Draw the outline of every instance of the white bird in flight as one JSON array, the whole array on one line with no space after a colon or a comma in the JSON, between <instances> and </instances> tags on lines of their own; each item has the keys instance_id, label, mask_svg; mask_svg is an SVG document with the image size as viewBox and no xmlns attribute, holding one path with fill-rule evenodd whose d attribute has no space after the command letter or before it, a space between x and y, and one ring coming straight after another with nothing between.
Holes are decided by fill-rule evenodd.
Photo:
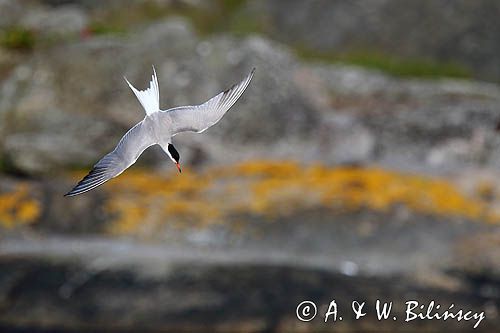
<instances>
[{"instance_id":1,"label":"white bird in flight","mask_svg":"<svg viewBox=\"0 0 500 333\"><path fill-rule=\"evenodd\" d=\"M160 110L159 103L159 87L155 70L153 66L153 73L149 88L142 91L138 90L125 78L127 83L136 96L146 112L145 118L130 129L121 139L113 151L109 153L96 163L90 172L69 192L64 196L75 196L91 190L101 185L112 178L116 177L136 162L144 150L153 145L158 144L176 165L177 169L181 172L180 155L172 144L172 137L181 132L189 131L201 133L218 122L235 103L243 93L249 84L253 76L255 68L239 83L222 92L201 105L176 107L166 110Z\"/></svg>"}]
</instances>

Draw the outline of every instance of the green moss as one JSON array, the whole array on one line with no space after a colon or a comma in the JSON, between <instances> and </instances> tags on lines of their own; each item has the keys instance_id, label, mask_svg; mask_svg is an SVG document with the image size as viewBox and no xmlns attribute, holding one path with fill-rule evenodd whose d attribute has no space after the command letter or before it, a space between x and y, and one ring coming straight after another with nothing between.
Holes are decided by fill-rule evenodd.
<instances>
[{"instance_id":1,"label":"green moss","mask_svg":"<svg viewBox=\"0 0 500 333\"><path fill-rule=\"evenodd\" d=\"M232 16L231 16L226 27L225 26L225 31L239 36L255 33L266 35L267 31L268 24L264 17L257 18L251 15L247 15L244 13L236 13Z\"/></svg>"},{"instance_id":2,"label":"green moss","mask_svg":"<svg viewBox=\"0 0 500 333\"><path fill-rule=\"evenodd\" d=\"M22 172L17 168L15 166L10 157L11 156L5 155L7 154L3 154L1 155L0 156L0 172L5 174L18 175L22 175Z\"/></svg>"},{"instance_id":3,"label":"green moss","mask_svg":"<svg viewBox=\"0 0 500 333\"><path fill-rule=\"evenodd\" d=\"M471 76L468 70L459 64L452 62L440 62L424 59L419 59L413 58L405 59L381 55L379 54L352 54L340 58L339 60L365 67L370 68L378 69L394 75L401 76L428 77L449 77L468 78Z\"/></svg>"},{"instance_id":4,"label":"green moss","mask_svg":"<svg viewBox=\"0 0 500 333\"><path fill-rule=\"evenodd\" d=\"M226 13L229 12L234 12L241 8L248 1L246 0L217 0L218 6L222 8Z\"/></svg>"},{"instance_id":5,"label":"green moss","mask_svg":"<svg viewBox=\"0 0 500 333\"><path fill-rule=\"evenodd\" d=\"M193 7L186 6L182 7L178 6L174 14L183 16L191 22L200 35L206 35L214 33L222 32L242 34L246 33L255 32L258 28L258 23L251 17L239 15L239 10L243 7L247 0L214 0L211 6L207 6L207 8Z\"/></svg>"},{"instance_id":6,"label":"green moss","mask_svg":"<svg viewBox=\"0 0 500 333\"><path fill-rule=\"evenodd\" d=\"M7 168L6 161L4 159L0 159L0 172L4 173L4 171L5 173Z\"/></svg>"},{"instance_id":7,"label":"green moss","mask_svg":"<svg viewBox=\"0 0 500 333\"><path fill-rule=\"evenodd\" d=\"M323 61L329 63L340 63L349 64L382 71L392 75L404 77L443 77L470 78L471 74L469 70L462 65L454 62L441 62L427 59L411 58L401 58L390 55L387 55L377 51L361 51L345 53L340 54L336 53L320 52L299 46L295 48L297 55L301 58L307 60Z\"/></svg>"},{"instance_id":8,"label":"green moss","mask_svg":"<svg viewBox=\"0 0 500 333\"><path fill-rule=\"evenodd\" d=\"M258 29L259 23L254 21L248 17L235 17L235 13L245 4L247 0L215 0L209 5L199 7L180 2L174 2L168 5L161 5L156 2L149 1L133 4L125 8L119 7L95 14L92 21L89 26L89 32L96 34L111 34L122 33L139 25L171 16L181 16L189 19L199 34L204 35L222 31L242 33L243 32L252 32Z\"/></svg>"},{"instance_id":9,"label":"green moss","mask_svg":"<svg viewBox=\"0 0 500 333\"><path fill-rule=\"evenodd\" d=\"M90 33L99 35L106 34L121 34L132 28L141 24L156 20L172 14L170 7L166 7L160 6L154 2L148 2L135 3L125 7L122 6L95 13L88 27Z\"/></svg>"},{"instance_id":10,"label":"green moss","mask_svg":"<svg viewBox=\"0 0 500 333\"><path fill-rule=\"evenodd\" d=\"M120 34L125 32L126 31L122 27L118 26L114 26L100 22L91 22L88 27L88 31L92 34L98 35L109 34Z\"/></svg>"},{"instance_id":11,"label":"green moss","mask_svg":"<svg viewBox=\"0 0 500 333\"><path fill-rule=\"evenodd\" d=\"M27 29L19 27L13 27L6 30L0 34L0 46L10 49L23 50L32 50L35 45L35 34L31 31Z\"/></svg>"}]
</instances>

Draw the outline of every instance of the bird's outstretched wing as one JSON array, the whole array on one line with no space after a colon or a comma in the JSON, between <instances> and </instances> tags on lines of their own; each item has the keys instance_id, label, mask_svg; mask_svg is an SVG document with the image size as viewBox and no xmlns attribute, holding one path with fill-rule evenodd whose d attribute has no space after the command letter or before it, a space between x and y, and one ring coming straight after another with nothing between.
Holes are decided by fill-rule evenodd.
<instances>
[{"instance_id":1,"label":"bird's outstretched wing","mask_svg":"<svg viewBox=\"0 0 500 333\"><path fill-rule=\"evenodd\" d=\"M129 130L122 138L114 150L106 155L96 163L90 172L69 192L64 196L74 196L91 190L101 185L112 178L116 177L133 164L146 148L156 143L153 139L144 125L143 120Z\"/></svg>"},{"instance_id":2,"label":"bird's outstretched wing","mask_svg":"<svg viewBox=\"0 0 500 333\"><path fill-rule=\"evenodd\" d=\"M150 83L149 88L141 91L136 89L128 80L124 77L127 83L136 96L143 107L147 115L154 113L159 111L159 87L156 72L153 65L153 74Z\"/></svg>"},{"instance_id":3,"label":"bird's outstretched wing","mask_svg":"<svg viewBox=\"0 0 500 333\"><path fill-rule=\"evenodd\" d=\"M202 104L194 106L186 106L178 107L161 112L162 116L170 118L172 136L185 131L190 131L200 133L217 123L224 115L235 103L243 93L249 84L253 76L255 67L242 81L217 95L206 102Z\"/></svg>"}]
</instances>

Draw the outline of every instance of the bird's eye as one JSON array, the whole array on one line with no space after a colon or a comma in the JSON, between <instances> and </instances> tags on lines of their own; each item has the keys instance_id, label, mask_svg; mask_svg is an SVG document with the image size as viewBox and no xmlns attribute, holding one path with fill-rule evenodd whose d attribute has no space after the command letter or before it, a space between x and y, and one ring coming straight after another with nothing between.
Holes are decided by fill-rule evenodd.
<instances>
[{"instance_id":1,"label":"bird's eye","mask_svg":"<svg viewBox=\"0 0 500 333\"><path fill-rule=\"evenodd\" d=\"M169 144L168 146L168 150L172 157L176 162L179 162L180 156L178 152L172 144Z\"/></svg>"}]
</instances>

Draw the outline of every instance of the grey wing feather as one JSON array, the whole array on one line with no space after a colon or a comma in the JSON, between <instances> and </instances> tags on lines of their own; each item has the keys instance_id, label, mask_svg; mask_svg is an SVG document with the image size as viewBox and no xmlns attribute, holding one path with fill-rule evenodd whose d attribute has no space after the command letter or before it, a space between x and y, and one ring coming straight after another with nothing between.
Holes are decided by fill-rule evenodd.
<instances>
[{"instance_id":1,"label":"grey wing feather","mask_svg":"<svg viewBox=\"0 0 500 333\"><path fill-rule=\"evenodd\" d=\"M248 86L253 76L255 68L241 82L220 93L206 102L202 104L194 106L183 106L161 112L165 117L170 117L171 125L171 134L175 135L181 132L190 131L200 133L217 123L224 115L235 103L240 97Z\"/></svg>"},{"instance_id":2,"label":"grey wing feather","mask_svg":"<svg viewBox=\"0 0 500 333\"><path fill-rule=\"evenodd\" d=\"M144 124L144 120L130 129L122 138L114 150L106 155L96 163L90 172L69 192L64 196L74 196L91 190L101 185L112 178L116 177L134 163L144 150L155 143Z\"/></svg>"}]
</instances>

